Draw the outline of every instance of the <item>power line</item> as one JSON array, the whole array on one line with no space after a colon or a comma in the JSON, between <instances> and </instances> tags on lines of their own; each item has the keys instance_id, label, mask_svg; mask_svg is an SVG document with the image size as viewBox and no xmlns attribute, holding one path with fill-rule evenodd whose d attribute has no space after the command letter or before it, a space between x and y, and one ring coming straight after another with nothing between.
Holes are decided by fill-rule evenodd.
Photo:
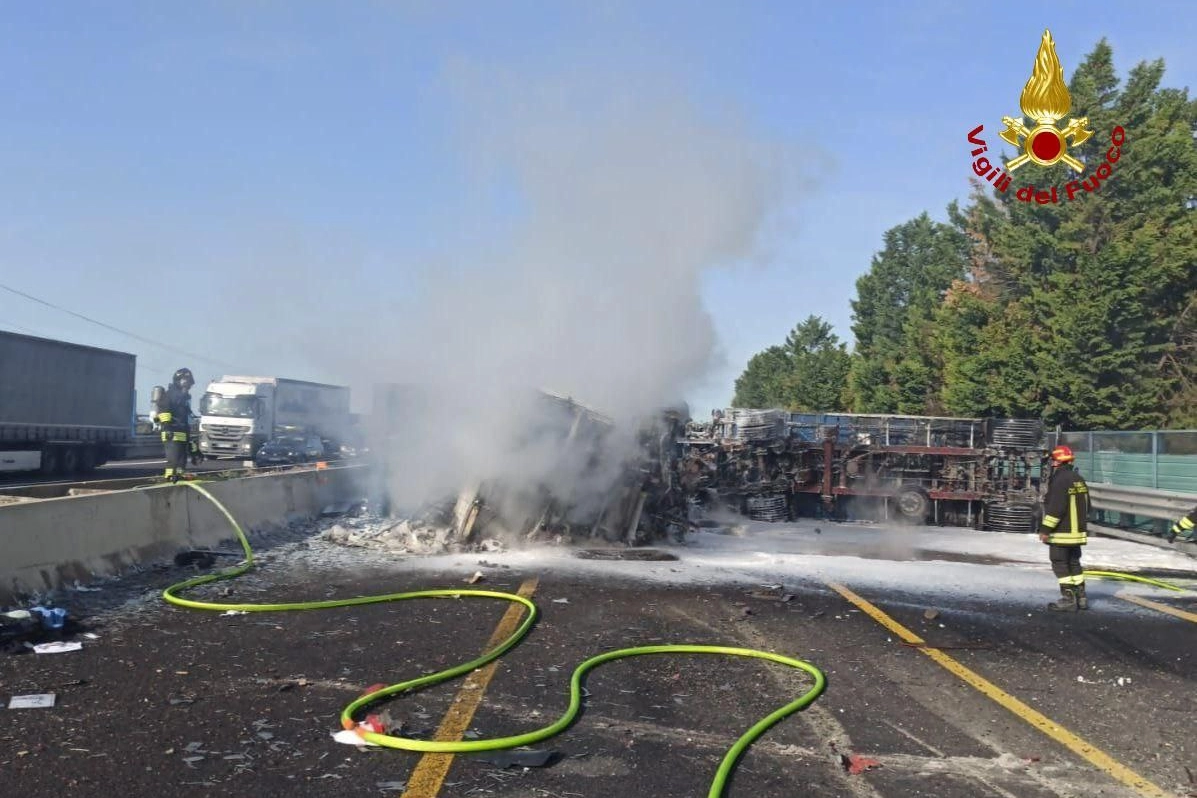
<instances>
[{"instance_id":1,"label":"power line","mask_svg":"<svg viewBox=\"0 0 1197 798\"><path fill-rule=\"evenodd\" d=\"M159 342L97 320L54 304L11 287L0 283L0 288L34 302L70 315L109 330L160 348L180 354L192 359L199 360L222 366L227 369L236 370L236 367L222 361L206 357Z\"/></svg>"},{"instance_id":2,"label":"power line","mask_svg":"<svg viewBox=\"0 0 1197 798\"><path fill-rule=\"evenodd\" d=\"M7 327L17 331L38 337L44 338L48 337L45 333L8 321L0 319L0 326ZM164 368L152 362L143 360L142 356L136 356L136 361L135 365L136 369L156 373L166 373Z\"/></svg>"}]
</instances>

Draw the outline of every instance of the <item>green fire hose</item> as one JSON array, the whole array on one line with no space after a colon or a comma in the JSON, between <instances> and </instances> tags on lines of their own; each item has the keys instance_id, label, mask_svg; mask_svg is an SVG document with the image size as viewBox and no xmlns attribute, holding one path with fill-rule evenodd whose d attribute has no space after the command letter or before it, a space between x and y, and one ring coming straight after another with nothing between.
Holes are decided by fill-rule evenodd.
<instances>
[{"instance_id":1,"label":"green fire hose","mask_svg":"<svg viewBox=\"0 0 1197 798\"><path fill-rule=\"evenodd\" d=\"M192 578L166 588L162 595L167 602L182 607L199 610L261 612L316 610L425 598L483 598L520 603L526 611L517 629L503 642L481 656L451 668L384 687L357 698L342 710L340 717L343 728L356 730L363 740L385 747L419 752L464 753L500 750L532 744L553 737L570 726L581 712L583 676L593 668L610 661L638 656L688 654L721 655L765 660L806 672L813 678L813 685L795 700L771 712L744 732L725 754L709 787L708 798L721 798L725 783L744 751L767 730L785 718L811 705L826 690L826 677L816 666L802 660L756 649L703 645L657 645L626 648L598 654L577 666L571 675L569 705L559 719L543 728L521 734L483 740L459 741L429 741L359 730L353 716L367 706L385 698L410 692L466 674L502 656L520 642L534 623L538 610L532 601L517 594L484 590L434 589L332 600L262 604L222 603L191 600L179 595L192 588L242 575L254 567L253 551L240 525L224 505L199 483L183 483L208 499L228 519L245 553L245 562L224 570Z\"/></svg>"}]
</instances>

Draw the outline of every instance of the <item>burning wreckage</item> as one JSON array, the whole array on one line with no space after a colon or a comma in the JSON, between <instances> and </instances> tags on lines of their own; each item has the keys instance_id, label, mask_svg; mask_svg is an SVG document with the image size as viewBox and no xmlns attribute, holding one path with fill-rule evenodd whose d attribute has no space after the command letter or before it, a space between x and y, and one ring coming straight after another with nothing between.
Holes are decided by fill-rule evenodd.
<instances>
[{"instance_id":1,"label":"burning wreckage","mask_svg":"<svg viewBox=\"0 0 1197 798\"><path fill-rule=\"evenodd\" d=\"M798 413L736 408L714 412L709 422L691 421L683 408L660 413L629 436L616 429L611 420L571 400L543 393L517 436L517 447L552 453L534 478L517 473L479 481L451 497L381 526L375 533L383 547L421 553L451 550L493 549L528 542L638 546L660 540L681 540L686 532L723 508L762 521L784 521L806 516L838 520L885 520L969 526L999 531L1031 531L1037 522L1041 470L1046 451L1043 425L1035 420ZM361 534L334 526L330 538L365 545Z\"/></svg>"},{"instance_id":2,"label":"burning wreckage","mask_svg":"<svg viewBox=\"0 0 1197 798\"><path fill-rule=\"evenodd\" d=\"M682 492L675 473L687 414L685 410L664 411L632 431L619 430L612 420L568 398L540 392L531 403L512 415L513 430L487 430L490 435L501 440L510 465L504 473L477 480L454 495L415 509L403 508L391 497L385 471L402 472L404 465L392 462L385 469L378 492L388 495L376 503L385 519L330 528L324 536L336 542L418 553L465 550L490 550L523 543L593 544L635 546L663 539L681 540L689 525L687 497ZM394 449L403 448L410 425L430 426L426 397L404 390L394 390L380 409L376 390L377 417L407 420L377 433Z\"/></svg>"}]
</instances>

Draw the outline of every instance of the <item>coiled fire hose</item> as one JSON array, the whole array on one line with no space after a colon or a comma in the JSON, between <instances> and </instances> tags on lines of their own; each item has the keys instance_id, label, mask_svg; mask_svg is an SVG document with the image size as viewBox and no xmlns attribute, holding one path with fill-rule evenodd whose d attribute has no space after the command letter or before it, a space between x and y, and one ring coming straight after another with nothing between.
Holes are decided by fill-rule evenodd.
<instances>
[{"instance_id":1,"label":"coiled fire hose","mask_svg":"<svg viewBox=\"0 0 1197 798\"><path fill-rule=\"evenodd\" d=\"M343 728L355 730L365 741L387 747L418 752L467 753L501 750L531 744L553 737L567 728L578 718L582 700L582 680L587 672L604 663L629 657L664 654L698 654L731 656L766 660L803 671L812 677L813 685L795 700L766 715L741 735L725 754L709 787L708 798L721 798L725 783L744 751L773 725L812 704L826 690L826 677L816 666L802 660L755 649L705 645L658 645L627 648L611 651L589 658L576 667L571 677L569 705L559 719L547 726L526 733L490 739L463 741L429 741L360 730L353 715L367 706L385 698L421 689L466 674L502 656L520 642L534 623L538 612L534 602L517 594L484 590L434 589L332 600L264 604L220 603L185 599L178 594L195 587L237 577L254 568L253 552L240 525L224 505L199 483L183 482L210 501L228 520L245 553L245 560L236 566L176 583L163 591L163 598L171 604L191 609L221 611L266 612L328 609L422 598L486 598L523 604L526 612L518 628L503 642L481 656L451 668L398 683L362 695L343 709L340 718Z\"/></svg>"}]
</instances>

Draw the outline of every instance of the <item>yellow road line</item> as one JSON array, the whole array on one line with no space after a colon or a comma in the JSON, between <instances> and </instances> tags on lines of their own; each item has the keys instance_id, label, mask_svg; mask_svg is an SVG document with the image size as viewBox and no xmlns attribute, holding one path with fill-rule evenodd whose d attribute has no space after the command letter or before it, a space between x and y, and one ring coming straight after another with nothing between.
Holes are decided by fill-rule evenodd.
<instances>
[{"instance_id":1,"label":"yellow road line","mask_svg":"<svg viewBox=\"0 0 1197 798\"><path fill-rule=\"evenodd\" d=\"M496 660L471 673L467 676L446 713L434 737L438 741L460 741L467 730L497 667ZM408 781L407 788L400 798L436 798L454 758L454 754L428 753L421 758ZM483 651L489 651L507 639L515 630L526 609L523 605L512 603L503 616ZM522 583L518 591L519 596L531 597L538 586L538 579L532 578Z\"/></svg>"},{"instance_id":2,"label":"yellow road line","mask_svg":"<svg viewBox=\"0 0 1197 798\"><path fill-rule=\"evenodd\" d=\"M886 628L908 643L916 644L921 651L947 670L1014 714L1141 795L1150 798L1169 798L1171 794L1137 774L1111 757L1004 691L940 650L925 645L925 641L890 617L881 610L843 585L829 582L830 587Z\"/></svg>"},{"instance_id":3,"label":"yellow road line","mask_svg":"<svg viewBox=\"0 0 1197 798\"><path fill-rule=\"evenodd\" d=\"M1197 613L1190 612L1183 610L1164 604L1153 601L1122 591L1118 591L1115 596L1129 602L1165 613L1191 622L1197 623Z\"/></svg>"}]
</instances>

